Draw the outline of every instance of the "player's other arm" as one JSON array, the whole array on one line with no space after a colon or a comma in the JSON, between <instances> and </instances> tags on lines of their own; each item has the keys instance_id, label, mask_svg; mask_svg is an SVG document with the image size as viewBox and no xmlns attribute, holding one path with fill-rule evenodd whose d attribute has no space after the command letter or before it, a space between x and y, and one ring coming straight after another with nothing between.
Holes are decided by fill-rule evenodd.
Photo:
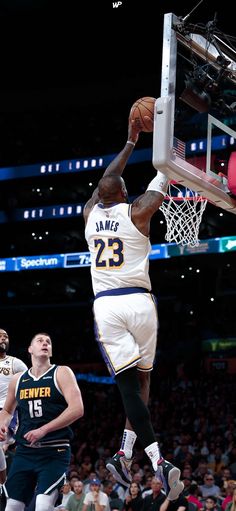
<instances>
[{"instance_id":1,"label":"player's other arm","mask_svg":"<svg viewBox=\"0 0 236 511\"><path fill-rule=\"evenodd\" d=\"M57 370L57 382L62 393L67 403L67 408L57 417L51 421L39 428L29 431L23 437L33 445L37 441L43 437L50 432L58 430L68 426L78 419L83 416L84 412L84 407L81 393L74 374L70 368L66 366L60 366Z\"/></svg>"},{"instance_id":2,"label":"player's other arm","mask_svg":"<svg viewBox=\"0 0 236 511\"><path fill-rule=\"evenodd\" d=\"M8 389L7 395L3 409L0 412L0 441L4 441L6 436L6 434L17 404L15 396L16 382L17 384L18 379L22 373L16 373L12 378L12 379L9 384Z\"/></svg>"},{"instance_id":3,"label":"player's other arm","mask_svg":"<svg viewBox=\"0 0 236 511\"><path fill-rule=\"evenodd\" d=\"M135 225L144 235L148 236L150 231L150 222L153 215L158 210L162 203L165 197L167 190L169 182L168 178L165 175L158 171L156 176L150 183L145 193L133 201L132 208L132 220Z\"/></svg>"},{"instance_id":4,"label":"player's other arm","mask_svg":"<svg viewBox=\"0 0 236 511\"><path fill-rule=\"evenodd\" d=\"M111 162L106 169L103 175L104 176L115 174L116 175L121 176L132 153L135 145L138 140L140 131L140 127L136 125L135 121L129 119L128 130L128 138L126 143L124 147L118 154ZM94 191L92 196L86 204L85 204L83 212L85 222L86 222L89 214L94 205L99 202L98 189L97 187ZM152 119L145 117L147 123L153 124Z\"/></svg>"}]
</instances>

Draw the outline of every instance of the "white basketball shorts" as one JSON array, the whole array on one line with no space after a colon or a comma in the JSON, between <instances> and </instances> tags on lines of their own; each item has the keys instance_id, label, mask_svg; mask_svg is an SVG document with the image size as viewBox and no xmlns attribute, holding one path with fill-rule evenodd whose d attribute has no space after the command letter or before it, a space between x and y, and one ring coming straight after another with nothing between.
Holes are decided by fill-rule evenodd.
<instances>
[{"instance_id":1,"label":"white basketball shorts","mask_svg":"<svg viewBox=\"0 0 236 511\"><path fill-rule=\"evenodd\" d=\"M103 296L95 299L93 308L95 321L95 331L97 340L105 362L111 375L115 375L130 367L135 366L142 371L151 371L153 367L156 351L158 324L157 308L155 299L151 293L136 293L134 294L123 294L116 296Z\"/></svg>"}]
</instances>

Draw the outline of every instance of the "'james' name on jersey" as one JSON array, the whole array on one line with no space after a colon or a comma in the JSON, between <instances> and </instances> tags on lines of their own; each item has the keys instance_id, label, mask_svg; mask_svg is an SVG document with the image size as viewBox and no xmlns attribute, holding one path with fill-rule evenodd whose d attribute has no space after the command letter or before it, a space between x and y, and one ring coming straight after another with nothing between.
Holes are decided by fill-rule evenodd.
<instances>
[{"instance_id":1,"label":"'james' name on jersey","mask_svg":"<svg viewBox=\"0 0 236 511\"><path fill-rule=\"evenodd\" d=\"M96 232L107 231L117 232L119 226L119 222L115 222L114 220L105 220L104 222L100 221L101 222L96 222Z\"/></svg>"},{"instance_id":2,"label":"'james' name on jersey","mask_svg":"<svg viewBox=\"0 0 236 511\"><path fill-rule=\"evenodd\" d=\"M85 235L91 255L91 273L93 289L95 295L99 292L116 288L138 286L151 291L151 285L149 275L149 256L151 249L150 239L139 231L131 220L131 205L124 203L115 204L110 207L105 207L100 203L95 205L89 214L85 230Z\"/></svg>"}]
</instances>

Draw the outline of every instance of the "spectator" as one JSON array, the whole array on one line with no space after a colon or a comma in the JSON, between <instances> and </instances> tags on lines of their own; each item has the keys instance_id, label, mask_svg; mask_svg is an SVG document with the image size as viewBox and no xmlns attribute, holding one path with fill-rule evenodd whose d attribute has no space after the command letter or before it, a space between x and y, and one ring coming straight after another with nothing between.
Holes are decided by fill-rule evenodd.
<instances>
[{"instance_id":1,"label":"spectator","mask_svg":"<svg viewBox=\"0 0 236 511\"><path fill-rule=\"evenodd\" d=\"M176 501L170 501L167 497L161 505L160 507L160 511L187 511L188 509L188 502L186 498L181 494L178 499L174 500Z\"/></svg>"},{"instance_id":2,"label":"spectator","mask_svg":"<svg viewBox=\"0 0 236 511\"><path fill-rule=\"evenodd\" d=\"M81 511L83 506L85 495L83 489L83 482L81 481L75 481L74 486L74 492L69 498L67 502L65 507L66 511Z\"/></svg>"},{"instance_id":3,"label":"spectator","mask_svg":"<svg viewBox=\"0 0 236 511\"><path fill-rule=\"evenodd\" d=\"M185 463L182 470L182 479L187 478L191 480L193 479L192 472L193 474L193 471L191 465Z\"/></svg>"},{"instance_id":4,"label":"spectator","mask_svg":"<svg viewBox=\"0 0 236 511\"><path fill-rule=\"evenodd\" d=\"M83 470L84 477L88 477L90 473L92 470L93 464L92 466L91 456L87 454L86 453L83 457L81 464L82 472Z\"/></svg>"},{"instance_id":5,"label":"spectator","mask_svg":"<svg viewBox=\"0 0 236 511\"><path fill-rule=\"evenodd\" d=\"M115 499L117 504L117 501L119 498L117 493L114 489L112 481L108 480L105 480L103 483L103 492L107 494L109 501L109 502L105 511L110 511L110 506L113 500ZM123 502L120 498L122 504L123 506Z\"/></svg>"},{"instance_id":6,"label":"spectator","mask_svg":"<svg viewBox=\"0 0 236 511\"><path fill-rule=\"evenodd\" d=\"M213 496L218 497L220 494L221 493L220 488L219 486L215 484L215 481L213 475L209 473L206 473L204 477L204 484L200 485L199 487L202 497L205 498L209 496Z\"/></svg>"},{"instance_id":7,"label":"spectator","mask_svg":"<svg viewBox=\"0 0 236 511\"><path fill-rule=\"evenodd\" d=\"M185 496L189 495L189 489L192 483L192 478L188 476L184 476L183 474L182 479L182 480L184 484L184 488L183 493Z\"/></svg>"},{"instance_id":8,"label":"spectator","mask_svg":"<svg viewBox=\"0 0 236 511\"><path fill-rule=\"evenodd\" d=\"M236 489L235 487L233 493L232 497L232 501L227 504L226 511L236 511Z\"/></svg>"},{"instance_id":9,"label":"spectator","mask_svg":"<svg viewBox=\"0 0 236 511\"><path fill-rule=\"evenodd\" d=\"M74 491L74 486L75 482L80 481L79 475L75 476L77 475L73 475L69 480L71 487L72 491Z\"/></svg>"},{"instance_id":10,"label":"spectator","mask_svg":"<svg viewBox=\"0 0 236 511\"><path fill-rule=\"evenodd\" d=\"M179 466L183 465L186 460L188 459L189 449L189 445L186 443L181 443L178 450L176 457L174 459L175 464L178 466Z\"/></svg>"},{"instance_id":11,"label":"spectator","mask_svg":"<svg viewBox=\"0 0 236 511\"><path fill-rule=\"evenodd\" d=\"M204 478L206 474L210 472L208 469L207 461L203 458L201 458L198 463L198 465L196 469L193 473L193 477L196 482L200 485L204 483Z\"/></svg>"},{"instance_id":12,"label":"spectator","mask_svg":"<svg viewBox=\"0 0 236 511\"><path fill-rule=\"evenodd\" d=\"M147 475L144 480L144 485L142 491L142 495L143 499L146 495L148 495L152 493L152 484L153 476L151 475Z\"/></svg>"},{"instance_id":13,"label":"spectator","mask_svg":"<svg viewBox=\"0 0 236 511\"><path fill-rule=\"evenodd\" d=\"M229 459L227 455L223 454L222 449L220 445L216 445L214 453L210 454L207 459L208 459L208 468L215 474L219 474L223 468L224 467L228 464Z\"/></svg>"},{"instance_id":14,"label":"spectator","mask_svg":"<svg viewBox=\"0 0 236 511\"><path fill-rule=\"evenodd\" d=\"M165 501L166 497L166 496L162 490L162 482L158 477L154 477L152 478L151 487L151 493L143 498L143 506L142 511L148 511L150 510L155 511L159 511L161 504Z\"/></svg>"},{"instance_id":15,"label":"spectator","mask_svg":"<svg viewBox=\"0 0 236 511\"><path fill-rule=\"evenodd\" d=\"M216 484L220 485L222 497L226 497L226 493L228 482L232 480L233 478L231 472L231 471L227 465L227 467L223 467L221 471L216 477Z\"/></svg>"},{"instance_id":16,"label":"spectator","mask_svg":"<svg viewBox=\"0 0 236 511\"><path fill-rule=\"evenodd\" d=\"M196 483L192 483L189 487L188 490L188 494L185 495L188 501L189 502L193 503L199 511L203 509L203 504L198 497L199 497L199 489L197 484Z\"/></svg>"},{"instance_id":17,"label":"spectator","mask_svg":"<svg viewBox=\"0 0 236 511\"><path fill-rule=\"evenodd\" d=\"M226 495L221 505L223 511L225 511L226 508L229 503L232 502L233 494L236 487L236 481L234 480L230 480L225 483L226 485Z\"/></svg>"},{"instance_id":18,"label":"spectator","mask_svg":"<svg viewBox=\"0 0 236 511\"><path fill-rule=\"evenodd\" d=\"M107 478L108 480L112 482L114 491L117 493L119 500L120 498L123 502L125 497L126 488L123 486L118 482L116 480L113 474L109 472Z\"/></svg>"},{"instance_id":19,"label":"spectator","mask_svg":"<svg viewBox=\"0 0 236 511\"><path fill-rule=\"evenodd\" d=\"M92 511L93 507L91 506L94 505L95 510L99 509L99 511L104 511L106 510L108 505L109 505L109 500L107 494L102 491L101 488L101 484L100 480L96 479L93 479L90 484L90 491L85 495L84 502L82 507L82 511ZM97 505L99 505L99 508L97 508Z\"/></svg>"},{"instance_id":20,"label":"spectator","mask_svg":"<svg viewBox=\"0 0 236 511\"><path fill-rule=\"evenodd\" d=\"M132 481L133 482L138 483L136 484L140 487L141 493L144 487L142 483L143 478L140 472L137 472L133 474Z\"/></svg>"},{"instance_id":21,"label":"spectator","mask_svg":"<svg viewBox=\"0 0 236 511\"><path fill-rule=\"evenodd\" d=\"M134 482L132 482L129 487L128 494L125 499L124 506L124 510L127 511L139 511L142 509L143 501L141 491L141 489L138 483Z\"/></svg>"},{"instance_id":22,"label":"spectator","mask_svg":"<svg viewBox=\"0 0 236 511\"><path fill-rule=\"evenodd\" d=\"M204 508L205 511L220 511L220 506L217 502L217 497L213 495L209 495L206 499L205 501Z\"/></svg>"},{"instance_id":23,"label":"spectator","mask_svg":"<svg viewBox=\"0 0 236 511\"><path fill-rule=\"evenodd\" d=\"M91 471L88 477L84 481L83 479L84 487L84 493L87 494L91 489L91 481L98 479L97 474L95 471Z\"/></svg>"},{"instance_id":24,"label":"spectator","mask_svg":"<svg viewBox=\"0 0 236 511\"><path fill-rule=\"evenodd\" d=\"M57 507L56 505L55 509L61 509L65 508L70 496L73 495L74 495L74 491L72 491L71 485L69 481L66 481L62 487L60 492L61 494L61 502Z\"/></svg>"}]
</instances>

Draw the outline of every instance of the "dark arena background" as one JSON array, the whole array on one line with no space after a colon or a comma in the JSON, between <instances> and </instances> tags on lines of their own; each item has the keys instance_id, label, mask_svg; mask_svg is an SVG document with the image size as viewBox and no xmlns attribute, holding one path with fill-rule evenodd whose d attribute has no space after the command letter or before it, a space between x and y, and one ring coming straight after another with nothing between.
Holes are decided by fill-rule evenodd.
<instances>
[{"instance_id":1,"label":"dark arena background","mask_svg":"<svg viewBox=\"0 0 236 511\"><path fill-rule=\"evenodd\" d=\"M12 2L4 0L0 8L0 38L1 44L0 77L0 327L8 331L10 339L10 354L18 356L28 363L27 348L31 338L36 332L49 332L53 342L53 363L70 365L76 374L84 397L85 415L75 426L72 467L86 480L86 463L103 479L104 459L118 450L123 427L124 417L119 395L102 359L94 338L92 309L93 297L82 213L83 205L91 195L112 156L121 150L126 140L129 111L135 100L143 96L159 97L163 17L168 11L185 17L196 4L165 2L154 8L153 2L135 2L124 0L116 8L113 1L81 3L77 10L72 2L65 5L36 1ZM151 239L154 254L150 261L150 274L154 292L157 297L160 324L156 362L152 377L150 409L157 435L165 456L173 460L183 469L185 462L189 462L194 473L202 459L212 468L217 484L222 484L218 463L231 468L230 479L236 479L236 299L236 216L208 203L200 228L200 249L182 248L174 244L168 247L165 239L166 227L163 213L157 212L152 220ZM125 170L124 177L131 198L141 194L155 174L152 164L152 133L141 133L132 161ZM216 14L214 8L203 1L192 15L193 21L207 23L217 18L216 23L225 33L234 34L230 13L222 6ZM137 443L136 454L140 471L148 463ZM236 109L224 115L232 129L236 129ZM219 168L228 155L219 148L214 152ZM191 127L182 125L181 130L187 129L191 139Z\"/></svg>"}]
</instances>

